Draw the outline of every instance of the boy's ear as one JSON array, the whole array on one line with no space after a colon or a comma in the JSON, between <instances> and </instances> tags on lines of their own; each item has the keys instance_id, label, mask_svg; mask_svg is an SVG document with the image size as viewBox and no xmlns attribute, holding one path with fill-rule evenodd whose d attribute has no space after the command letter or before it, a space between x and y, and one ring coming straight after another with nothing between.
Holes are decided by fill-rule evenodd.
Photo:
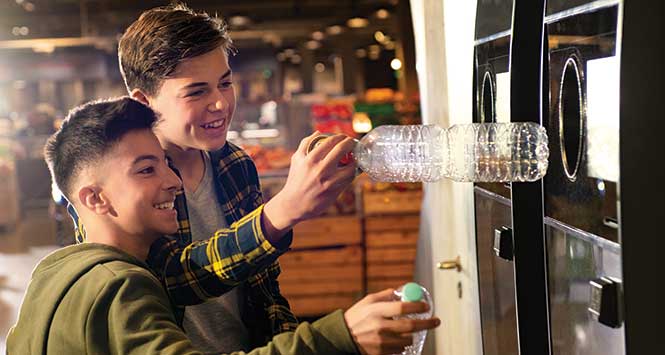
<instances>
[{"instance_id":1,"label":"boy's ear","mask_svg":"<svg viewBox=\"0 0 665 355\"><path fill-rule=\"evenodd\" d=\"M98 186L92 185L87 185L80 188L78 194L79 200L82 206L96 214L102 215L108 213L112 211L112 207L110 203L101 192L101 190Z\"/></svg>"},{"instance_id":2,"label":"boy's ear","mask_svg":"<svg viewBox=\"0 0 665 355\"><path fill-rule=\"evenodd\" d=\"M131 92L130 96L134 99L148 106L149 106L149 101L147 95L143 93L140 89L136 88L131 91Z\"/></svg>"}]
</instances>

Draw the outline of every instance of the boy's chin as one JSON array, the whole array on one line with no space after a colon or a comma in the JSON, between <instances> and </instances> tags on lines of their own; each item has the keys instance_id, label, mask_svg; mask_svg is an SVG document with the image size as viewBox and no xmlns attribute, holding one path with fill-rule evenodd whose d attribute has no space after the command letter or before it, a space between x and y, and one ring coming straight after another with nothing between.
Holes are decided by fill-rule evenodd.
<instances>
[{"instance_id":1,"label":"boy's chin","mask_svg":"<svg viewBox=\"0 0 665 355\"><path fill-rule=\"evenodd\" d=\"M226 145L227 141L226 137L223 138L212 139L208 139L200 140L199 141L196 148L203 151L210 151L210 152L218 150L222 148Z\"/></svg>"}]
</instances>

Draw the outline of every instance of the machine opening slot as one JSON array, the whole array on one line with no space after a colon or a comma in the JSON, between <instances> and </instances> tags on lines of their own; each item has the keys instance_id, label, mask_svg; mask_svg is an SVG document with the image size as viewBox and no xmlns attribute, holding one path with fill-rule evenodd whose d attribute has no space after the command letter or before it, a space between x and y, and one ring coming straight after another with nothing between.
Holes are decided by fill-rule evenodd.
<instances>
[{"instance_id":1,"label":"machine opening slot","mask_svg":"<svg viewBox=\"0 0 665 355\"><path fill-rule=\"evenodd\" d=\"M561 150L562 161L565 173L568 179L572 181L576 180L582 156L583 149L584 117L585 116L582 89L582 79L578 62L575 56L571 56L566 62L564 68L561 81L559 97L559 135Z\"/></svg>"},{"instance_id":2,"label":"machine opening slot","mask_svg":"<svg viewBox=\"0 0 665 355\"><path fill-rule=\"evenodd\" d=\"M494 115L494 85L491 73L488 71L484 74L482 86L481 105L481 115L480 122L483 123L495 122Z\"/></svg>"}]
</instances>

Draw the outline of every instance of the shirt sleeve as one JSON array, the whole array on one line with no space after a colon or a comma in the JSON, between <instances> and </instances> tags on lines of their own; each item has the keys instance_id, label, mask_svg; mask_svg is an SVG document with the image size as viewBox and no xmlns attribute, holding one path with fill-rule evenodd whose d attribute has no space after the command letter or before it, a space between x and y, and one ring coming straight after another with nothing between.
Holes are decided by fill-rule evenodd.
<instances>
[{"instance_id":1,"label":"shirt sleeve","mask_svg":"<svg viewBox=\"0 0 665 355\"><path fill-rule=\"evenodd\" d=\"M110 354L180 354L189 355L202 354L191 343L182 330L178 327L170 307L169 301L160 284L154 277L138 272L127 272L112 279L100 293L93 306L88 327L100 332L107 332L109 339L108 349ZM342 311L339 310L313 323L303 323L293 332L288 332L275 336L272 341L265 346L250 351L248 355L307 354L356 354L356 347L344 321ZM100 324L107 324L108 329L101 329ZM233 355L246 354L236 351Z\"/></svg>"},{"instance_id":2,"label":"shirt sleeve","mask_svg":"<svg viewBox=\"0 0 665 355\"><path fill-rule=\"evenodd\" d=\"M292 231L284 236L279 248L266 239L261 224L263 204L227 228L218 230L210 239L184 245L175 237L169 236L161 238L152 244L147 263L165 284L168 294L176 305L183 306L198 304L208 299L220 296L274 263L280 255L287 251L293 237Z\"/></svg>"}]
</instances>

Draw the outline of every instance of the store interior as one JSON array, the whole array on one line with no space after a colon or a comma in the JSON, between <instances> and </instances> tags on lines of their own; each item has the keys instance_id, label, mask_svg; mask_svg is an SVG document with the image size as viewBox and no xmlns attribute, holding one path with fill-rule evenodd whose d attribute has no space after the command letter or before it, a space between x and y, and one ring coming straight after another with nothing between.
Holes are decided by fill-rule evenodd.
<instances>
[{"instance_id":1,"label":"store interior","mask_svg":"<svg viewBox=\"0 0 665 355\"><path fill-rule=\"evenodd\" d=\"M429 332L422 354L466 355L479 354L643 354L649 342L658 340L654 326L640 320L656 302L647 276L659 247L647 246L639 236L656 234L664 209L646 207L646 203L663 201L651 195L663 178L659 123L652 119L663 111L656 104L662 96L662 10L662 0L480 0L476 1L340 0L188 0L187 6L225 19L234 46L229 59L237 105L226 139L248 152L258 171L264 200L271 200L286 183L292 156L302 139L317 131L326 134L343 134L360 140L378 126L435 125L445 129L455 125L533 123L547 132L549 155L547 176L534 182L486 181L379 182L360 172L324 214L297 224L291 249L280 258L279 288L300 321L314 321L337 309L346 309L368 294L414 281L432 292L434 313L443 320L442 326ZM43 143L59 128L69 109L91 100L128 94L118 67L118 41L123 32L145 10L170 3L165 0L8 0L0 2L0 354L5 350L7 333L16 320L32 271L40 259L61 247L75 244L73 224L43 160Z\"/></svg>"},{"instance_id":2,"label":"store interior","mask_svg":"<svg viewBox=\"0 0 665 355\"><path fill-rule=\"evenodd\" d=\"M227 140L242 147L252 157L259 172L264 199L269 200L285 184L291 157L301 140L315 131L333 134L341 133L358 139L378 125L421 124L412 24L409 2L396 0L332 1L192 1L186 3L193 9L223 16L228 25L235 53L229 57L237 103ZM118 69L117 41L122 32L143 11L169 1L16 1L0 3L2 22L0 33L0 165L2 197L0 216L0 314L0 353L4 347L4 338L14 321L33 266L44 256L59 247L74 244L72 223L61 201L54 201L48 170L43 160L42 148L48 136L56 131L70 108L93 99L126 95L126 90ZM368 293L400 285L413 279L422 195L421 183L377 183L361 175L322 216L297 225L292 250L280 260L283 272L279 279L281 289L298 318L312 320L338 308L347 308Z\"/></svg>"}]
</instances>

